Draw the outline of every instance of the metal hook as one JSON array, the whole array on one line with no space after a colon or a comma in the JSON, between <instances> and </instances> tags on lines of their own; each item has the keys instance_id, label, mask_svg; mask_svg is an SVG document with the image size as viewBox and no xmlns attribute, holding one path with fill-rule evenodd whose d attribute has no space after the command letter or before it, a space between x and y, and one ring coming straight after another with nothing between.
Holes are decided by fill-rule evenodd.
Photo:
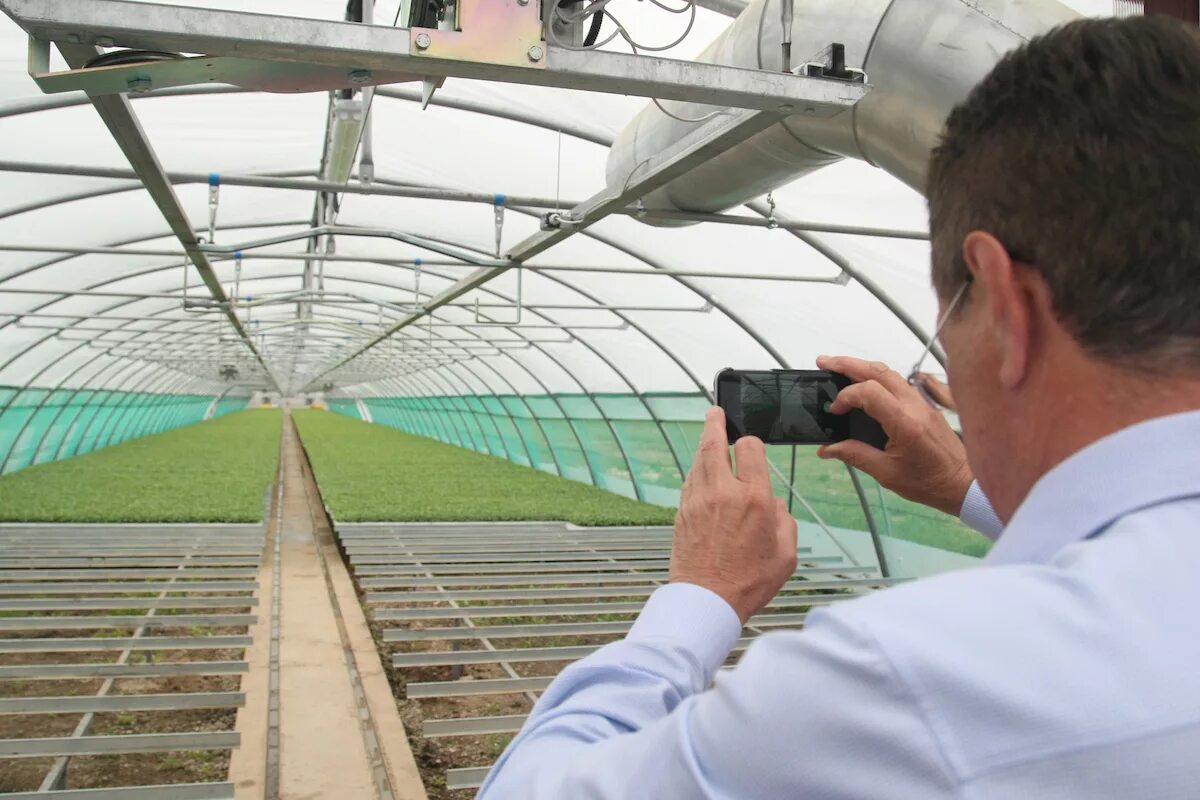
<instances>
[{"instance_id":1,"label":"metal hook","mask_svg":"<svg viewBox=\"0 0 1200 800\"><path fill-rule=\"evenodd\" d=\"M773 197L773 193L769 192L766 197L766 201L768 205L769 209L767 220L767 229L774 229L778 228L778 222L776 216L776 202Z\"/></svg>"}]
</instances>

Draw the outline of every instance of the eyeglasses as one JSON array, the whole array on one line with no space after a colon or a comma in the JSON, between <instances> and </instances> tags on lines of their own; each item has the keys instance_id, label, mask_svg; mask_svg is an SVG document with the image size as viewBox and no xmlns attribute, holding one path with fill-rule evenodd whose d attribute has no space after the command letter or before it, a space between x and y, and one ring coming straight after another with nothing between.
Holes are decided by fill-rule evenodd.
<instances>
[{"instance_id":1,"label":"eyeglasses","mask_svg":"<svg viewBox=\"0 0 1200 800\"><path fill-rule=\"evenodd\" d=\"M916 388L930 405L937 409L947 409L946 404L938 400L926 385L922 372L922 366L940 335L946 323L966 293L972 281L971 276L968 275L946 308L938 322L934 332L927 342L922 352L913 367L907 379L908 383Z\"/></svg>"}]
</instances>

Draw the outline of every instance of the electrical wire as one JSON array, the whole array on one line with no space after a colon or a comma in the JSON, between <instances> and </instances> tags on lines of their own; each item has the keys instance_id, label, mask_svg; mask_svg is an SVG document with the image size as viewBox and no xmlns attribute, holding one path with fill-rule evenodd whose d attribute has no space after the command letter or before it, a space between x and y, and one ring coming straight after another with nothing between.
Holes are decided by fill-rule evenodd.
<instances>
[{"instance_id":1,"label":"electrical wire","mask_svg":"<svg viewBox=\"0 0 1200 800\"><path fill-rule=\"evenodd\" d=\"M613 0L595 0L579 12L565 12L561 5L552 6L552 18L556 18L569 25L601 13L609 19L617 30L601 42L581 47L562 42L553 31L553 25L546 26L554 43L567 49L584 50L596 49L612 41L619 35L636 52L661 52L674 48L685 40L694 28L697 14L695 0L687 0L682 8L674 8L658 0L649 0L654 6L673 14L689 13L688 22L684 30L676 39L665 45L648 45L638 42L619 19L606 8Z\"/></svg>"},{"instance_id":2,"label":"electrical wire","mask_svg":"<svg viewBox=\"0 0 1200 800\"><path fill-rule=\"evenodd\" d=\"M676 8L668 5L660 0L649 0L653 5L671 14L689 14L688 22L683 32L673 41L665 45L652 46L639 43L620 20L605 8L613 0L595 0L577 13L565 10L576 3L569 1L565 3L559 3L552 7L552 16L569 25L581 22L588 17L592 17L591 29L582 47L561 41L555 32L553 23L547 27L548 36L556 45L572 50L590 50L597 49L613 41L619 36L629 45L634 54L642 52L662 52L676 47L690 35L696 20L696 0L688 0L682 7ZM670 111L656 98L650 98L662 113L675 120L692 124L705 122L727 112L720 108L700 117L686 117ZM615 31L600 42L595 42L604 16L610 19L615 27Z\"/></svg>"}]
</instances>

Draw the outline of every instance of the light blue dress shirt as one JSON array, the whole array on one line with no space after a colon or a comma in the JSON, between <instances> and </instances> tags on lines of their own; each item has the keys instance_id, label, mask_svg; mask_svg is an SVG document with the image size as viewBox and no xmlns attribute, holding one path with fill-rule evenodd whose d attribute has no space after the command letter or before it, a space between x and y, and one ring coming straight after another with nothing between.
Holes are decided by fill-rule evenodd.
<instances>
[{"instance_id":1,"label":"light blue dress shirt","mask_svg":"<svg viewBox=\"0 0 1200 800\"><path fill-rule=\"evenodd\" d=\"M809 613L806 629L759 636L735 669L717 673L741 631L737 616L720 597L693 584L672 584L655 591L628 636L567 668L551 686L481 789L482 800L600 800L604 798L799 798L803 800L893 798L1150 800L1200 797L1200 411L1148 421L1098 441L1052 469L1033 488L981 566L918 581ZM999 522L976 488L964 506L965 520L994 534Z\"/></svg>"}]
</instances>

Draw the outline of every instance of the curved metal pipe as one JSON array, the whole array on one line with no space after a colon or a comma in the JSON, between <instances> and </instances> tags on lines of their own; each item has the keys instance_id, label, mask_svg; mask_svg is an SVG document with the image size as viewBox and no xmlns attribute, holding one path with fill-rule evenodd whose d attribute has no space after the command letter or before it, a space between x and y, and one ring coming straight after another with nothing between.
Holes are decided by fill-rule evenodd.
<instances>
[{"instance_id":1,"label":"curved metal pipe","mask_svg":"<svg viewBox=\"0 0 1200 800\"><path fill-rule=\"evenodd\" d=\"M139 374L136 383L122 389L122 394L128 397L129 402L121 404L106 416L96 434L95 444L89 452L94 452L109 446L116 431L124 426L140 407L141 401L138 396L145 391L152 393L158 389L172 384L180 378L174 374L152 369L145 374Z\"/></svg>"},{"instance_id":2,"label":"curved metal pipe","mask_svg":"<svg viewBox=\"0 0 1200 800\"><path fill-rule=\"evenodd\" d=\"M49 389L46 398L22 425L0 464L0 475L5 473L17 443L40 409L45 405L46 400L62 389L79 371L93 363L85 361L65 375L55 386ZM54 361L50 362L34 373L21 389L0 408L0 416L6 411L21 393L29 390L40 376L63 359L74 354L91 343L85 339ZM81 386L74 390L50 421L34 450L31 464L35 462L44 445L45 439L64 410L84 388ZM126 341L133 342L145 333L160 333L163 326L177 322L192 322L187 320L164 320L162 325L155 329L138 329L137 333ZM1 365L2 369L34 348L54 337L51 335L32 344L22 350ZM113 360L101 365L88 381L93 380L108 367L129 362L114 356ZM127 330L132 321L126 321L112 328L113 331ZM154 312L147 317L156 316L173 309L165 309ZM68 330L81 323L82 318L66 328ZM167 366L159 369L168 370Z\"/></svg>"},{"instance_id":3,"label":"curved metal pipe","mask_svg":"<svg viewBox=\"0 0 1200 800\"><path fill-rule=\"evenodd\" d=\"M65 440L59 447L53 460L55 461L78 454L89 432L101 416L101 412L105 407L105 403L115 394L124 392L131 379L140 378L145 370L151 366L144 363L133 363L128 374L123 374L121 381L114 388L98 392L86 401L81 411L92 405L96 405L101 409L91 416L83 428L79 438L66 456L63 455L62 450ZM103 415L104 424L114 411L110 410L107 414ZM104 399L97 404L93 402L103 393ZM93 446L88 452L95 450Z\"/></svg>"}]
</instances>

